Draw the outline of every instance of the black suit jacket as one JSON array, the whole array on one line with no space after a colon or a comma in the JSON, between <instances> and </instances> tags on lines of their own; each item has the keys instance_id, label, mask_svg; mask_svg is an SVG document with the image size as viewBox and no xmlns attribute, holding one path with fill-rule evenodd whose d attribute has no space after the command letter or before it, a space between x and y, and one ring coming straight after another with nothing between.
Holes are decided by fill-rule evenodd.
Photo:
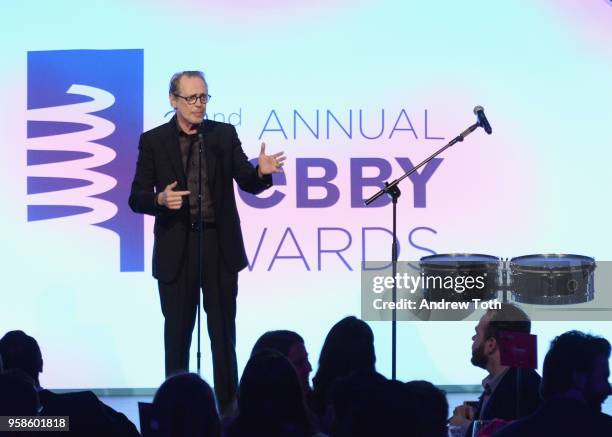
<instances>
[{"instance_id":1,"label":"black suit jacket","mask_svg":"<svg viewBox=\"0 0 612 437\"><path fill-rule=\"evenodd\" d=\"M513 420L531 414L536 411L541 402L539 391L541 378L534 369L520 369L521 374L518 393L517 390L517 377L518 369L510 368L501 380L496 388L491 395L482 412L481 419L486 420L497 418L507 420ZM520 396L520 412L517 417L517 392ZM476 418L481 411L476 411Z\"/></svg>"},{"instance_id":2,"label":"black suit jacket","mask_svg":"<svg viewBox=\"0 0 612 437\"><path fill-rule=\"evenodd\" d=\"M141 436L134 424L129 421L125 415L116 411L99 400L92 391L75 392L60 394L54 393L48 390L41 390L39 396L43 409L42 416L69 416L69 423L70 431L67 435L72 436L99 436L136 437ZM57 435L66 435L65 432L58 432Z\"/></svg>"},{"instance_id":3,"label":"black suit jacket","mask_svg":"<svg viewBox=\"0 0 612 437\"><path fill-rule=\"evenodd\" d=\"M482 405L482 395L475 413L475 419L490 420L496 418L510 421L527 416L535 412L541 404L541 400L539 390L541 378L534 369L520 369L520 379L518 391L517 390L517 375L519 370L515 368L510 368L503 377L493 392L481 413ZM520 411L517 416L517 392L520 397ZM473 423L468 428L466 436L472 436Z\"/></svg>"},{"instance_id":4,"label":"black suit jacket","mask_svg":"<svg viewBox=\"0 0 612 437\"><path fill-rule=\"evenodd\" d=\"M184 200L181 210L172 210L155 205L155 194L163 191L167 185L177 181L176 191L187 190L186 174L182 162L178 137L176 115L169 122L144 133L140 137L138 161L129 199L129 204L133 211L155 216L153 262L153 276L162 282L170 282L175 278L183 261L190 225L189 202ZM237 182L241 189L253 194L257 194L273 185L271 175L259 178L256 169L249 162L241 147L235 128L230 124L204 120L201 127L203 135L206 157L210 192L214 202L217 230L223 258L229 269L236 272L242 270L247 264L246 257L234 192L233 179Z\"/></svg>"}]
</instances>

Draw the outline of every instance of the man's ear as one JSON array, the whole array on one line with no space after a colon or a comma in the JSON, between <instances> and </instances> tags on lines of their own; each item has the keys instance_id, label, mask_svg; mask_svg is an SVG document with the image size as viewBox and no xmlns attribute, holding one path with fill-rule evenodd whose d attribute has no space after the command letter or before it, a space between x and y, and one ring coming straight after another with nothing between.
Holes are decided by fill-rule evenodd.
<instances>
[{"instance_id":1,"label":"man's ear","mask_svg":"<svg viewBox=\"0 0 612 437\"><path fill-rule=\"evenodd\" d=\"M169 96L169 102L172 107L176 110L176 98L171 93Z\"/></svg>"},{"instance_id":2,"label":"man's ear","mask_svg":"<svg viewBox=\"0 0 612 437\"><path fill-rule=\"evenodd\" d=\"M495 337L491 337L485 341L485 352L489 353L489 354L493 353L498 349L498 345L496 340Z\"/></svg>"}]
</instances>

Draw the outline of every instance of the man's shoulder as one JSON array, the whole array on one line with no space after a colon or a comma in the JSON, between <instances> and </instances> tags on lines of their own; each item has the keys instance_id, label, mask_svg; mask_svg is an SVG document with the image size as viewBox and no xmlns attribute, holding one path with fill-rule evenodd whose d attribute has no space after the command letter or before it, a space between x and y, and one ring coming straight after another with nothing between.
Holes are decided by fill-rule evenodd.
<instances>
[{"instance_id":1,"label":"man's shoulder","mask_svg":"<svg viewBox=\"0 0 612 437\"><path fill-rule=\"evenodd\" d=\"M487 416L503 418L507 419L511 418L515 418L516 410L517 383L522 405L522 410L525 414L529 414L535 411L540 403L540 396L539 392L540 378L538 374L532 369L521 369L520 373L515 369L511 368L506 373L498 384L485 408Z\"/></svg>"},{"instance_id":2,"label":"man's shoulder","mask_svg":"<svg viewBox=\"0 0 612 437\"><path fill-rule=\"evenodd\" d=\"M598 415L599 420L600 422L608 427L612 432L612 416L609 415L602 412L601 411Z\"/></svg>"},{"instance_id":3,"label":"man's shoulder","mask_svg":"<svg viewBox=\"0 0 612 437\"><path fill-rule=\"evenodd\" d=\"M92 406L98 406L100 402L96 395L91 391L83 391L63 393L55 393L49 390L42 390L39 394L42 403L47 410L52 410L55 408L71 408L86 409Z\"/></svg>"},{"instance_id":4,"label":"man's shoulder","mask_svg":"<svg viewBox=\"0 0 612 437\"><path fill-rule=\"evenodd\" d=\"M72 399L89 400L98 399L94 392L89 390L59 393L57 393L47 389L44 389L39 392L40 397L46 397L58 399Z\"/></svg>"},{"instance_id":5,"label":"man's shoulder","mask_svg":"<svg viewBox=\"0 0 612 437\"><path fill-rule=\"evenodd\" d=\"M235 132L236 130L235 126L229 123L221 122L214 120L205 119L203 122L204 131L209 132L216 132L224 134Z\"/></svg>"},{"instance_id":6,"label":"man's shoulder","mask_svg":"<svg viewBox=\"0 0 612 437\"><path fill-rule=\"evenodd\" d=\"M205 131L213 131L230 132L236 130L234 125L229 123L221 122L214 120L205 119L202 123L202 127L203 127ZM148 136L157 136L166 134L174 132L177 128L173 118L167 122L157 126L151 129L144 132L143 135Z\"/></svg>"},{"instance_id":7,"label":"man's shoulder","mask_svg":"<svg viewBox=\"0 0 612 437\"><path fill-rule=\"evenodd\" d=\"M535 385L539 386L541 380L541 376L537 372L536 370L527 368L524 369L510 368L506 373L500 382L508 383L514 385L518 382L523 386L531 386Z\"/></svg>"},{"instance_id":8,"label":"man's shoulder","mask_svg":"<svg viewBox=\"0 0 612 437\"><path fill-rule=\"evenodd\" d=\"M538 390L541 382L541 377L535 369L520 369L520 376L517 372L517 380L529 386L535 386Z\"/></svg>"},{"instance_id":9,"label":"man's shoulder","mask_svg":"<svg viewBox=\"0 0 612 437\"><path fill-rule=\"evenodd\" d=\"M176 129L175 125L172 120L167 122L153 128L144 132L141 136L149 138L154 138L167 135L173 132L173 129Z\"/></svg>"},{"instance_id":10,"label":"man's shoulder","mask_svg":"<svg viewBox=\"0 0 612 437\"><path fill-rule=\"evenodd\" d=\"M508 370L495 389L495 397L503 402L507 401L513 403L517 392L517 385L523 400L529 400L533 407L540 402L540 389L541 377L534 369L520 369L512 368Z\"/></svg>"}]
</instances>

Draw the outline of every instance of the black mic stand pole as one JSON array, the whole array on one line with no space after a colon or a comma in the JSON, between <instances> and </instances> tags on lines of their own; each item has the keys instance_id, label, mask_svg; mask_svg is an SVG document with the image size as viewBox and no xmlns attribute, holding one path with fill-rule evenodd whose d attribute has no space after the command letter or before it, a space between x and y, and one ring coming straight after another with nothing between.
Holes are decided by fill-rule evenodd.
<instances>
[{"instance_id":1,"label":"black mic stand pole","mask_svg":"<svg viewBox=\"0 0 612 437\"><path fill-rule=\"evenodd\" d=\"M398 253L396 225L397 221L397 200L401 193L398 186L400 182L444 151L458 142L462 142L467 136L481 125L476 122L465 130L443 147L407 172L399 178L391 182L385 182L385 186L375 194L363 203L367 206L369 205L384 194L388 194L393 203L392 216L393 229L392 230L393 238L391 254L392 256L392 272L393 278L392 299L395 304L397 300L397 284L396 280ZM396 351L397 339L397 311L394 304L392 311L392 379L396 381L396 363L397 355Z\"/></svg>"},{"instance_id":2,"label":"black mic stand pole","mask_svg":"<svg viewBox=\"0 0 612 437\"><path fill-rule=\"evenodd\" d=\"M197 374L201 377L201 297L203 290L202 284L203 276L203 267L202 269L203 256L202 252L203 236L202 203L203 194L202 183L202 159L204 142L203 141L203 134L199 131L201 126L198 126L198 211L198 216L196 222L198 226L198 249L197 253L198 263L198 290L197 309Z\"/></svg>"}]
</instances>

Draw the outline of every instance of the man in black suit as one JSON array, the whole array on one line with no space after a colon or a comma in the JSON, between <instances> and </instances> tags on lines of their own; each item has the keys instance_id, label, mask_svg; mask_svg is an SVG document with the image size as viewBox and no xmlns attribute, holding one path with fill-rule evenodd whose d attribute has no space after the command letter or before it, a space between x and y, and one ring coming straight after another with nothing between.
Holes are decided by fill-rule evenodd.
<instances>
[{"instance_id":1,"label":"man in black suit","mask_svg":"<svg viewBox=\"0 0 612 437\"><path fill-rule=\"evenodd\" d=\"M229 412L234 404L238 380L235 347L236 340L235 323L238 273L247 263L234 192L233 179L243 191L257 194L273 185L271 173L280 172L285 158L282 152L267 156L262 143L257 168L251 165L243 151L235 129L232 125L203 119L210 96L204 76L200 71L185 71L174 75L170 81L169 100L176 113L170 121L141 135L135 176L132 185L129 204L133 211L155 216L153 260L153 275L158 281L162 312L165 319L164 331L166 376L188 371L191 339L195 321L199 289L202 289L212 352L215 391L221 412ZM198 276L198 230L203 231L202 256L202 284ZM200 180L202 189L202 207L197 203ZM200 145L203 152L200 160Z\"/></svg>"},{"instance_id":2,"label":"man in black suit","mask_svg":"<svg viewBox=\"0 0 612 437\"><path fill-rule=\"evenodd\" d=\"M612 417L601 412L602 404L611 393L609 362L611 347L606 339L589 335L578 331L569 331L555 338L544 360L541 390L544 401L541 407L535 414L517 421L495 434L496 437L532 437L548 435L559 437L574 436L606 437L612 435Z\"/></svg>"},{"instance_id":3,"label":"man in black suit","mask_svg":"<svg viewBox=\"0 0 612 437\"><path fill-rule=\"evenodd\" d=\"M520 309L513 305L503 303L501 309L488 310L486 314L481 318L475 329L476 333L473 338L471 363L488 371L488 375L482 382L484 391L479 400L478 405L474 408L466 404L455 408L450 424L463 426L466 430L466 435L471 436L473 420L490 420L496 418L510 421L533 413L538 407L540 403L539 388L541 378L535 370L510 368L501 364L498 332L504 331L522 332L530 333L531 323L527 315ZM517 393L520 397L517 404Z\"/></svg>"},{"instance_id":4,"label":"man in black suit","mask_svg":"<svg viewBox=\"0 0 612 437\"><path fill-rule=\"evenodd\" d=\"M113 436L136 437L140 435L134 425L122 414L100 401L92 391L85 391L59 394L42 388L39 379L39 375L43 370L43 358L37 341L32 337L27 335L22 331L9 331L0 340L0 352L6 369L18 369L27 375L31 380L37 392L42 410L40 414L44 416L69 416L70 435L77 436ZM74 371L83 371L83 369L70 369Z\"/></svg>"}]
</instances>

